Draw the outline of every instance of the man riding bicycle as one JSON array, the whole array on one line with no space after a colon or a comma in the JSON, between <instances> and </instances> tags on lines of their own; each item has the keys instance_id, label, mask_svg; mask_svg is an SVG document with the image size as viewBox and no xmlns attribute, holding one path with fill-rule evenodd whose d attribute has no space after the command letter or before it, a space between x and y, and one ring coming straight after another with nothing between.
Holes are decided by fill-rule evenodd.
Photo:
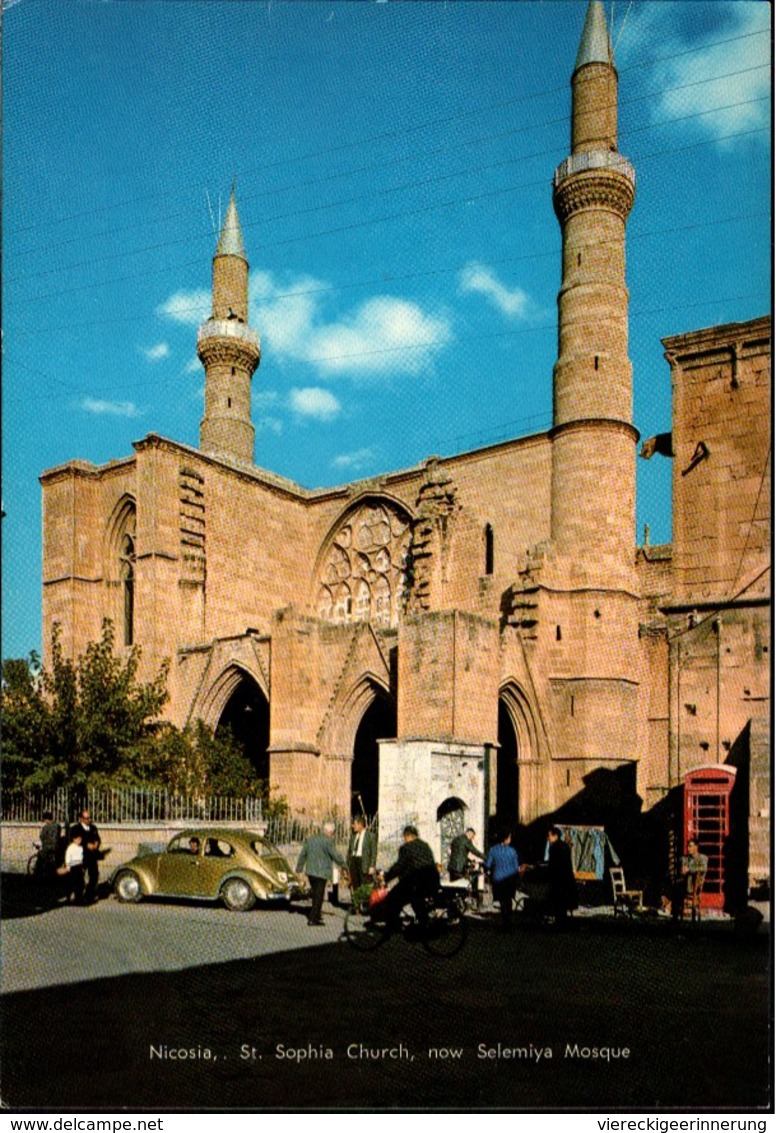
<instances>
[{"instance_id":1,"label":"man riding bicycle","mask_svg":"<svg viewBox=\"0 0 776 1133\"><path fill-rule=\"evenodd\" d=\"M374 911L376 918L386 921L389 927L397 926L404 905L411 904L419 923L427 921L427 899L436 897L440 889L439 872L430 846L420 838L416 827L408 824L403 831L404 843L400 848L397 860L384 874L385 883L398 878L398 884L390 890Z\"/></svg>"}]
</instances>

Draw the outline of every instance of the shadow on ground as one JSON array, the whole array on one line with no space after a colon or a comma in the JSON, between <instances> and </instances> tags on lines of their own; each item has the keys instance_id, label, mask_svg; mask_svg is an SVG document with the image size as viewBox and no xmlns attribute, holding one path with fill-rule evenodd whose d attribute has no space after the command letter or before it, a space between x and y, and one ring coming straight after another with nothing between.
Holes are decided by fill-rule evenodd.
<instances>
[{"instance_id":1,"label":"shadow on ground","mask_svg":"<svg viewBox=\"0 0 776 1133\"><path fill-rule=\"evenodd\" d=\"M357 954L344 942L181 971L133 975L10 995L3 1000L3 1103L14 1109L56 1110L345 1109L559 1110L750 1109L769 1106L769 937L740 942L732 933L709 932L688 936L588 924L554 935L539 928L500 935L491 924L474 924L465 950L450 961L427 955L419 944L394 938L372 955ZM84 1030L94 1038L94 1046L82 1045ZM74 1044L90 1054L74 1059ZM521 1052L505 1058L504 1048Z\"/></svg>"}]
</instances>

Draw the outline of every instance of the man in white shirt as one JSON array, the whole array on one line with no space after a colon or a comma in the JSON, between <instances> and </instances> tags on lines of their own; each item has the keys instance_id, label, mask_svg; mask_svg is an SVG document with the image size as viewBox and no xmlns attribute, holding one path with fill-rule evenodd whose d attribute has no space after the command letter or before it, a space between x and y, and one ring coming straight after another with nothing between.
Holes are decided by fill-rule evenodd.
<instances>
[{"instance_id":1,"label":"man in white shirt","mask_svg":"<svg viewBox=\"0 0 776 1133\"><path fill-rule=\"evenodd\" d=\"M374 834L366 829L364 817L355 815L352 822L352 832L349 842L347 857L347 866L350 879L350 889L351 893L363 885L366 879L370 879L374 876L376 863L376 842Z\"/></svg>"}]
</instances>

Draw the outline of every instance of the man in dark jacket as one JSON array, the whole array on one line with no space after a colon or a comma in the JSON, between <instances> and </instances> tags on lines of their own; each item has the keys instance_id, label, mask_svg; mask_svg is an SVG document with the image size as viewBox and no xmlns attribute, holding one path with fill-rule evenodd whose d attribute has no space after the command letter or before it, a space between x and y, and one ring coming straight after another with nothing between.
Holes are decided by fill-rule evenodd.
<instances>
[{"instance_id":1,"label":"man in dark jacket","mask_svg":"<svg viewBox=\"0 0 776 1133\"><path fill-rule=\"evenodd\" d=\"M81 835L83 851L83 870L86 877L86 887L84 897L85 903L93 903L97 898L97 889L99 878L99 867L101 840L97 827L91 820L89 808L84 808L80 812L78 822L69 830L69 837L72 842L73 833L77 832Z\"/></svg>"},{"instance_id":2,"label":"man in dark jacket","mask_svg":"<svg viewBox=\"0 0 776 1133\"><path fill-rule=\"evenodd\" d=\"M335 827L333 823L328 822L323 825L320 833L308 837L305 841L297 863L297 873L305 872L309 881L312 894L312 905L308 925L313 926L323 925L322 908L327 884L332 878L332 864L345 865L344 859L336 848L333 838Z\"/></svg>"},{"instance_id":3,"label":"man in dark jacket","mask_svg":"<svg viewBox=\"0 0 776 1133\"><path fill-rule=\"evenodd\" d=\"M469 827L465 832L457 835L452 839L450 846L450 854L448 864L448 871L451 880L457 880L466 876L468 863L471 857L476 857L484 860L485 855L474 844L475 830Z\"/></svg>"},{"instance_id":4,"label":"man in dark jacket","mask_svg":"<svg viewBox=\"0 0 776 1133\"><path fill-rule=\"evenodd\" d=\"M548 875L550 888L549 899L550 912L554 916L556 926L563 926L566 922L567 914L579 907L576 881L573 866L570 846L564 839L563 829L554 825L548 832Z\"/></svg>"},{"instance_id":5,"label":"man in dark jacket","mask_svg":"<svg viewBox=\"0 0 776 1133\"><path fill-rule=\"evenodd\" d=\"M398 878L398 884L392 888L380 906L380 918L394 925L398 922L403 906L411 904L417 918L421 923L426 920L426 898L435 896L439 890L439 872L430 846L420 839L417 828L410 825L403 830L404 842L400 849L397 860L384 875L385 882Z\"/></svg>"},{"instance_id":6,"label":"man in dark jacket","mask_svg":"<svg viewBox=\"0 0 776 1133\"><path fill-rule=\"evenodd\" d=\"M350 887L351 893L362 885L367 878L371 878L375 874L376 860L376 841L374 833L366 829L365 819L361 816L354 816L352 823L352 832L349 842L347 856L347 867L350 879Z\"/></svg>"},{"instance_id":7,"label":"man in dark jacket","mask_svg":"<svg viewBox=\"0 0 776 1133\"><path fill-rule=\"evenodd\" d=\"M61 857L60 850L61 832L59 823L54 820L53 812L49 810L43 812L44 823L39 833L40 847L36 871L45 880L49 880L54 876Z\"/></svg>"}]
</instances>

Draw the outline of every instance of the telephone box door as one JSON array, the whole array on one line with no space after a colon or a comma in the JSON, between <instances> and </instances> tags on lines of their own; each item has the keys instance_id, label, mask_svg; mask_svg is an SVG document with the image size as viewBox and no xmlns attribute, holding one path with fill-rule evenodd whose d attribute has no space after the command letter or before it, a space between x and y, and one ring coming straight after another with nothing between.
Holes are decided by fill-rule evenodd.
<instances>
[{"instance_id":1,"label":"telephone box door","mask_svg":"<svg viewBox=\"0 0 776 1133\"><path fill-rule=\"evenodd\" d=\"M708 857L708 867L701 900L702 908L722 908L724 901L724 888L727 840L730 833L730 797L735 780L735 769L719 766L691 771L684 779L683 855L687 853L688 842L694 838L698 843L700 852Z\"/></svg>"}]
</instances>

